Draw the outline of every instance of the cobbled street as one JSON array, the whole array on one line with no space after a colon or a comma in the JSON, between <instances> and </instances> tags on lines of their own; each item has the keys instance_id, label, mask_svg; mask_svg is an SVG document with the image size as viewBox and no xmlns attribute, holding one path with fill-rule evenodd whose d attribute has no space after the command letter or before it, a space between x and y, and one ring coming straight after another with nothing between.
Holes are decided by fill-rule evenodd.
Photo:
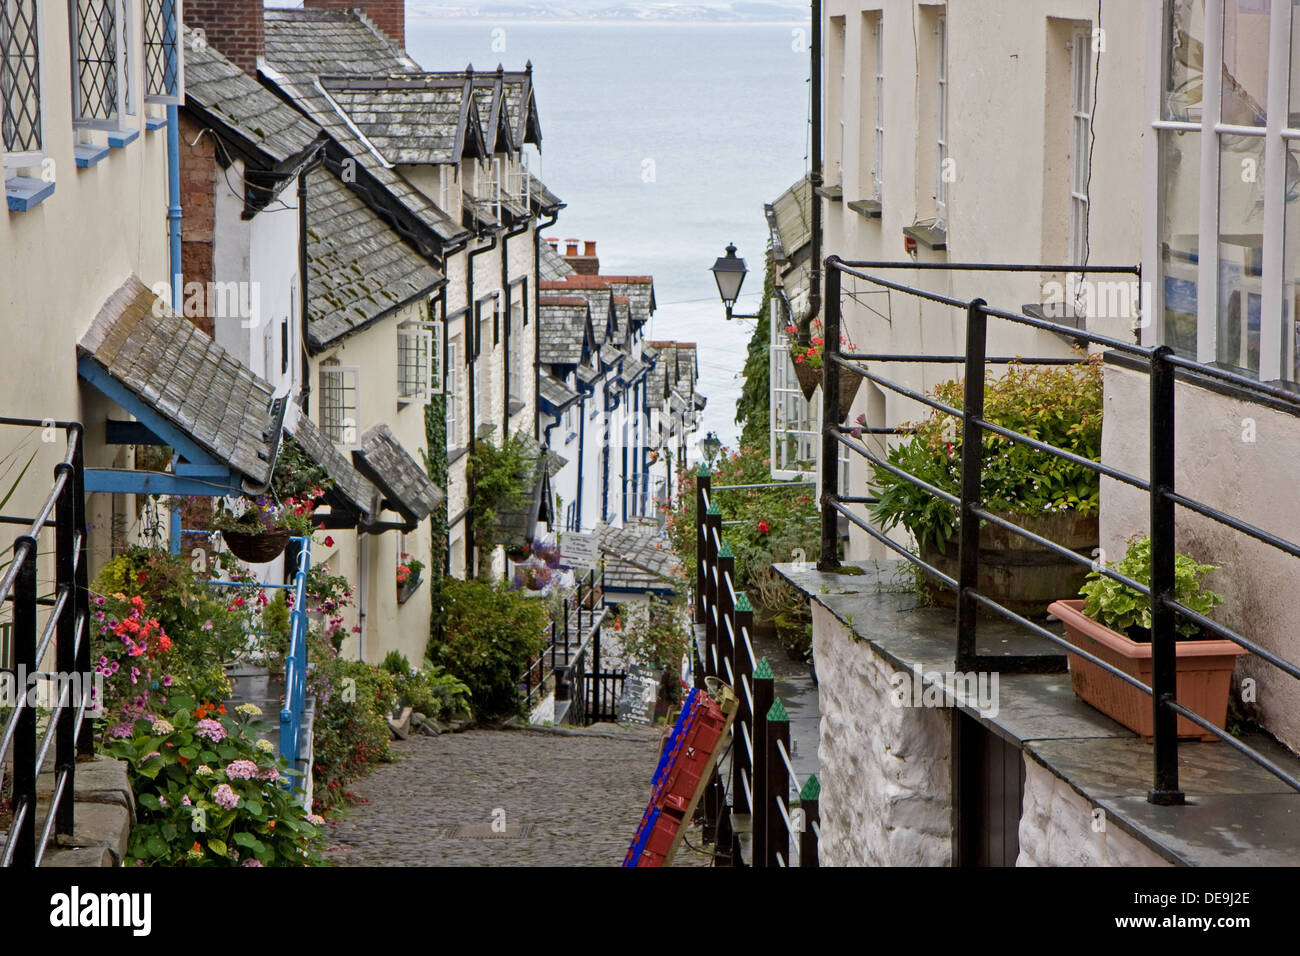
<instances>
[{"instance_id":1,"label":"cobbled street","mask_svg":"<svg viewBox=\"0 0 1300 956\"><path fill-rule=\"evenodd\" d=\"M350 788L368 801L351 808L330 832L328 859L343 866L619 866L647 804L658 753L659 732L649 728L614 727L565 733L535 730L477 730L434 737L419 736L392 744L398 762L381 766Z\"/></svg>"}]
</instances>

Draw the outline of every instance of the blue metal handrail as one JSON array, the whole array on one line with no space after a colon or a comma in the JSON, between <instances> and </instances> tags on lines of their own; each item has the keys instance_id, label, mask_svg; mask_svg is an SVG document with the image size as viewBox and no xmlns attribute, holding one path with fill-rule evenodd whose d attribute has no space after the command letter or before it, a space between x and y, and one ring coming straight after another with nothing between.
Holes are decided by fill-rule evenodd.
<instances>
[{"instance_id":1,"label":"blue metal handrail","mask_svg":"<svg viewBox=\"0 0 1300 956\"><path fill-rule=\"evenodd\" d=\"M308 619L306 611L306 580L310 565L311 536L295 537L300 548L293 588L294 606L290 616L290 646L286 657L285 676L285 702L280 714L280 738L281 754L288 760L291 767L295 767L302 754L302 719L305 708L306 688ZM297 785L291 777L291 788L298 789Z\"/></svg>"}]
</instances>

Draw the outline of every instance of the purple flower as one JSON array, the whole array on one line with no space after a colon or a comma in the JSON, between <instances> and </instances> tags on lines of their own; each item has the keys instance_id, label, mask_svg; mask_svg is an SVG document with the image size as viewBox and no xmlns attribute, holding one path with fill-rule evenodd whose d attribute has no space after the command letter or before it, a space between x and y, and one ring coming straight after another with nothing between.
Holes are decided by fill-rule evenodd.
<instances>
[{"instance_id":1,"label":"purple flower","mask_svg":"<svg viewBox=\"0 0 1300 956\"><path fill-rule=\"evenodd\" d=\"M263 864L255 858L249 857L240 865L244 867L257 868L263 867Z\"/></svg>"},{"instance_id":2,"label":"purple flower","mask_svg":"<svg viewBox=\"0 0 1300 956\"><path fill-rule=\"evenodd\" d=\"M217 721L209 718L198 721L195 726L195 735L209 740L214 743L220 743L226 736L226 729Z\"/></svg>"},{"instance_id":3,"label":"purple flower","mask_svg":"<svg viewBox=\"0 0 1300 956\"><path fill-rule=\"evenodd\" d=\"M251 779L257 774L258 768L255 762L244 759L232 761L226 768L226 775L230 780L241 779L247 780Z\"/></svg>"},{"instance_id":4,"label":"purple flower","mask_svg":"<svg viewBox=\"0 0 1300 956\"><path fill-rule=\"evenodd\" d=\"M223 783L217 786L212 793L212 798L217 804L226 809L234 809L239 803L239 797L228 784Z\"/></svg>"},{"instance_id":5,"label":"purple flower","mask_svg":"<svg viewBox=\"0 0 1300 956\"><path fill-rule=\"evenodd\" d=\"M111 736L120 739L130 738L133 733L133 726L132 722L124 721L113 726L109 732Z\"/></svg>"},{"instance_id":6,"label":"purple flower","mask_svg":"<svg viewBox=\"0 0 1300 956\"><path fill-rule=\"evenodd\" d=\"M257 773L258 779L264 781L272 783L278 782L281 778L279 771L275 768L267 768Z\"/></svg>"}]
</instances>

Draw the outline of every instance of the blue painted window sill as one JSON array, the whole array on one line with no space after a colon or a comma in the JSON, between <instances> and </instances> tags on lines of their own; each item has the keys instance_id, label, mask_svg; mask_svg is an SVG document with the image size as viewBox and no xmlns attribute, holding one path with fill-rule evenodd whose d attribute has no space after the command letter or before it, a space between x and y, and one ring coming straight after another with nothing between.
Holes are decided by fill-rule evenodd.
<instances>
[{"instance_id":1,"label":"blue painted window sill","mask_svg":"<svg viewBox=\"0 0 1300 956\"><path fill-rule=\"evenodd\" d=\"M146 122L146 129L151 132L166 128L168 122L166 118L160 117L149 117Z\"/></svg>"},{"instance_id":2,"label":"blue painted window sill","mask_svg":"<svg viewBox=\"0 0 1300 956\"><path fill-rule=\"evenodd\" d=\"M55 192L55 183L32 177L16 177L5 181L5 189L8 208L11 212L24 212L36 207Z\"/></svg>"},{"instance_id":3,"label":"blue painted window sill","mask_svg":"<svg viewBox=\"0 0 1300 956\"><path fill-rule=\"evenodd\" d=\"M74 147L74 153L77 167L82 169L89 168L97 164L107 157L110 151L108 147L100 146L93 144L79 144Z\"/></svg>"},{"instance_id":4,"label":"blue painted window sill","mask_svg":"<svg viewBox=\"0 0 1300 956\"><path fill-rule=\"evenodd\" d=\"M111 130L108 134L108 138L109 146L114 149L120 149L125 147L138 138L140 134L138 129Z\"/></svg>"}]
</instances>

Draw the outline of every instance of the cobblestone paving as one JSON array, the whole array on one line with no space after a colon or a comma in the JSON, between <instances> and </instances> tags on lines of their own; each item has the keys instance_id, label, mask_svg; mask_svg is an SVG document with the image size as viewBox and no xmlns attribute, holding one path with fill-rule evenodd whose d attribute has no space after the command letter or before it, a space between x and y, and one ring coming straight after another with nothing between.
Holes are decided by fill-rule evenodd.
<instances>
[{"instance_id":1,"label":"cobblestone paving","mask_svg":"<svg viewBox=\"0 0 1300 956\"><path fill-rule=\"evenodd\" d=\"M331 831L328 858L343 866L619 866L647 803L658 753L659 733L648 728L612 728L606 731L569 733L516 730L479 730L394 742L393 749L400 759L359 780L351 789L369 801L352 808ZM494 811L503 811L506 834L493 834ZM474 836L456 835L457 827L472 827Z\"/></svg>"}]
</instances>

